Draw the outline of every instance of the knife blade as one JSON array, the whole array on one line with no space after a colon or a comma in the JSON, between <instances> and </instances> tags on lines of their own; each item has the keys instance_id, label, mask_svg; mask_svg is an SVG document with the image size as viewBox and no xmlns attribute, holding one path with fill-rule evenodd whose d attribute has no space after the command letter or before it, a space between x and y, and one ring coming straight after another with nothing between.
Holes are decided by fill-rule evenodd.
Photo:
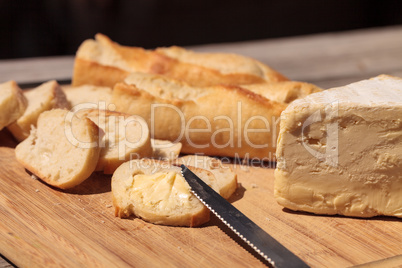
<instances>
[{"instance_id":1,"label":"knife blade","mask_svg":"<svg viewBox=\"0 0 402 268\"><path fill-rule=\"evenodd\" d=\"M289 268L294 267L309 267L308 265L281 244L257 225L216 192L184 165L181 165L182 173L183 176L190 186L192 192L200 201L237 235L274 267L285 267Z\"/></svg>"}]
</instances>

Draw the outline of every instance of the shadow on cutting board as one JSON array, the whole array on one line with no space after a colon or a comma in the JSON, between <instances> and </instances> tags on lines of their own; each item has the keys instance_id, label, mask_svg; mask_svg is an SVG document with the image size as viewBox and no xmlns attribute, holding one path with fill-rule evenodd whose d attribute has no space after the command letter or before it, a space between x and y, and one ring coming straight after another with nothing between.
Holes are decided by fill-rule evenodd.
<instances>
[{"instance_id":1,"label":"shadow on cutting board","mask_svg":"<svg viewBox=\"0 0 402 268\"><path fill-rule=\"evenodd\" d=\"M65 193L73 194L86 195L99 194L109 192L111 192L111 175L106 175L101 172L94 172L90 177L80 184L72 188L64 190L62 190L55 188L57 190L62 191Z\"/></svg>"},{"instance_id":2,"label":"shadow on cutting board","mask_svg":"<svg viewBox=\"0 0 402 268\"><path fill-rule=\"evenodd\" d=\"M42 184L56 191L63 193L70 194L87 195L100 194L108 192L111 192L111 175L106 175L101 172L94 172L90 177L80 184L72 188L68 189L60 189L54 186L48 184L44 181L38 179ZM36 176L32 173L25 169L29 176Z\"/></svg>"},{"instance_id":3,"label":"shadow on cutting board","mask_svg":"<svg viewBox=\"0 0 402 268\"><path fill-rule=\"evenodd\" d=\"M15 147L18 143L14 138L10 132L5 128L6 129L1 130L0 133L0 147L2 147L15 148Z\"/></svg>"},{"instance_id":4,"label":"shadow on cutting board","mask_svg":"<svg viewBox=\"0 0 402 268\"><path fill-rule=\"evenodd\" d=\"M294 211L290 209L286 208L283 208L282 211L286 213L300 215L304 215L314 217L321 217L340 218L344 218L357 220L366 221L373 221L377 220L384 221L397 222L401 222L402 218L398 218L389 216L377 216L369 218L364 218L347 216L339 215L332 215L316 214L307 212L299 211Z\"/></svg>"}]
</instances>

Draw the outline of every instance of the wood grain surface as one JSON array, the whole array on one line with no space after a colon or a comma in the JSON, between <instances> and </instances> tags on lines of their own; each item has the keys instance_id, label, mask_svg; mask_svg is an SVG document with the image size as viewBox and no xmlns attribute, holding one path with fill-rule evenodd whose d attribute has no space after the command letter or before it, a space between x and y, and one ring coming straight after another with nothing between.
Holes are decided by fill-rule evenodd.
<instances>
[{"instance_id":1,"label":"wood grain surface","mask_svg":"<svg viewBox=\"0 0 402 268\"><path fill-rule=\"evenodd\" d=\"M14 159L15 142L7 130L2 130L0 137L0 253L14 265L22 267L42 267L46 266L69 267L150 267L154 266L181 267L257 267L266 265L243 242L236 237L215 217L207 224L198 228L180 228L152 225L135 218L123 220L114 217L110 197L110 176L95 174L82 185L69 191L60 191L32 178ZM234 168L238 174L240 187L230 201L264 229L313 267L402 267L402 223L400 219L388 217L376 217L371 219L319 216L303 213L297 213L282 209L273 198L273 174L272 163L262 167L251 167L237 163ZM226 44L216 44L193 47L191 49L202 52L231 52L253 57L271 66L292 79L314 83L324 88L339 86L383 73L402 76L402 26L389 27L266 40L260 40ZM64 82L72 78L73 56L36 58L0 61L0 81L15 80L19 83L34 84L53 79ZM11 267L10 263L0 257L0 268Z\"/></svg>"},{"instance_id":2,"label":"wood grain surface","mask_svg":"<svg viewBox=\"0 0 402 268\"><path fill-rule=\"evenodd\" d=\"M209 223L197 228L185 228L153 225L136 218L122 219L114 217L110 189L110 177L97 172L81 185L65 192L51 187L30 175L15 159L14 150L15 142L6 129L0 132L0 208L0 243L1 253L14 264L20 267L46 267L50 266L79 267L239 267L264 267L265 263L214 216ZM320 216L304 213L297 213L282 208L275 201L273 195L273 163L265 163L256 167L235 162L232 165L238 175L239 188L230 201L239 209L285 246L313 267L347 267L389 258L402 253L402 223L400 219L388 217L377 217L370 219L364 219L330 216Z\"/></svg>"}]
</instances>

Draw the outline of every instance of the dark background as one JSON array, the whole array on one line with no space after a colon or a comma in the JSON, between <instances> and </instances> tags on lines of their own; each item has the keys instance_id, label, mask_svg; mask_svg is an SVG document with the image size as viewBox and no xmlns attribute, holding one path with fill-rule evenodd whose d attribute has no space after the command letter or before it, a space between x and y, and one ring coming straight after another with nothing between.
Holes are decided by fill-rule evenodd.
<instances>
[{"instance_id":1,"label":"dark background","mask_svg":"<svg viewBox=\"0 0 402 268\"><path fill-rule=\"evenodd\" d=\"M121 44L151 48L161 46L178 45L182 46L213 43L240 41L338 31L398 24L402 24L402 1L323 0L319 1L283 0L248 1L232 0L215 1L207 0L182 1L177 0L26 0L0 0L0 59L26 57L74 54L81 42L99 32L104 33Z\"/></svg>"}]
</instances>

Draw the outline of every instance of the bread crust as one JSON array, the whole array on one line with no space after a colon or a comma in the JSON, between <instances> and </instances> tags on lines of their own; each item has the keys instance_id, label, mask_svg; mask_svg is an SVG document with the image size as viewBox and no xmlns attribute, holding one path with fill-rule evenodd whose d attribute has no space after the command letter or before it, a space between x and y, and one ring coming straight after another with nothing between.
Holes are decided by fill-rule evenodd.
<instances>
[{"instance_id":1,"label":"bread crust","mask_svg":"<svg viewBox=\"0 0 402 268\"><path fill-rule=\"evenodd\" d=\"M21 116L22 116L25 111L28 104L26 99L18 85L15 81L12 80L5 83L0 84L0 92L1 96L0 101L0 130L7 126L16 120Z\"/></svg>"},{"instance_id":2,"label":"bread crust","mask_svg":"<svg viewBox=\"0 0 402 268\"><path fill-rule=\"evenodd\" d=\"M186 155L179 158L174 161L174 165L181 166L179 165L183 164L187 166L192 166L210 171L212 172L217 179L217 186L219 194L225 199L229 199L236 190L238 186L237 178L237 174L233 171L231 167L222 165L224 164L218 159L206 156L200 155Z\"/></svg>"},{"instance_id":3,"label":"bread crust","mask_svg":"<svg viewBox=\"0 0 402 268\"><path fill-rule=\"evenodd\" d=\"M273 161L276 148L276 136L280 129L276 125L279 121L280 113L286 108L285 104L274 102L243 88L235 86L219 86L203 88L204 94L186 100L173 98L163 99L133 85L118 83L114 88L112 100L118 110L126 113L139 115L144 118L150 127L152 138L181 142L183 146L182 152L188 154L202 153L208 155L235 157L246 158L244 157L256 158ZM207 124L210 124L209 132L203 132L183 134L190 129L207 129ZM265 129L264 132L253 131L253 129ZM170 91L165 86L164 91ZM243 134L247 131L247 137ZM197 121L192 118L201 119Z\"/></svg>"},{"instance_id":4,"label":"bread crust","mask_svg":"<svg viewBox=\"0 0 402 268\"><path fill-rule=\"evenodd\" d=\"M117 82L121 82L129 73L138 72L161 74L173 78L183 80L194 86L208 86L220 84L232 84L237 85L267 82L284 81L288 80L286 77L264 64L256 60L238 55L217 53L196 53L178 47L162 48L154 50L147 50L137 47L131 47L119 45L111 40L106 36L98 33L95 37L96 41L92 40L87 40L82 43L77 52L74 67L72 85L76 86L88 84L113 87ZM221 58L226 57L232 60L226 64L222 63ZM198 59L204 56L208 58L208 62L204 62ZM185 57L176 56L179 49L182 55L184 50ZM245 64L251 66L249 70L242 68ZM225 71L230 68L230 72Z\"/></svg>"},{"instance_id":5,"label":"bread crust","mask_svg":"<svg viewBox=\"0 0 402 268\"><path fill-rule=\"evenodd\" d=\"M221 84L228 84L237 85L252 84L268 82L287 81L286 77L264 64L254 59L235 54L225 53L198 53L176 46L170 46L172 47L157 48L155 52L162 55L170 61L170 64L166 64L163 72L153 72L157 74L162 74L175 79L180 79L194 86L209 86ZM165 65L161 56L159 65Z\"/></svg>"},{"instance_id":6,"label":"bread crust","mask_svg":"<svg viewBox=\"0 0 402 268\"><path fill-rule=\"evenodd\" d=\"M41 114L38 121L38 129L34 129L26 140L17 145L15 150L17 160L28 170L37 176L46 183L61 189L66 189L71 188L81 183L89 177L95 169L98 161L100 150L99 146L95 146L83 149L77 147L67 140L65 129L67 110L55 109ZM84 136L87 142L98 142L104 133L98 128L96 124L87 118L80 120L72 121L72 127L77 127L81 133L85 133ZM75 153L85 155L79 156L77 160L70 156L65 158L56 156L68 154L68 153L76 155ZM57 124L48 123L47 120L54 118ZM52 133L51 135L47 134L46 138L39 136L44 133ZM66 144L70 148L65 148L59 144ZM75 165L75 161L79 161L78 166L78 170ZM62 169L66 170L63 173Z\"/></svg>"},{"instance_id":7,"label":"bread crust","mask_svg":"<svg viewBox=\"0 0 402 268\"><path fill-rule=\"evenodd\" d=\"M112 87L118 82L122 81L130 74L128 72L116 67L103 65L99 64L99 63L76 57L75 60L73 72L72 86L79 86L89 84L97 86Z\"/></svg>"},{"instance_id":8,"label":"bread crust","mask_svg":"<svg viewBox=\"0 0 402 268\"><path fill-rule=\"evenodd\" d=\"M161 173L172 171L180 174L182 169L172 166L169 162L151 159L143 159L139 160L134 160L125 163L119 167L113 175L112 180L112 198L115 211L115 216L126 218L134 215L148 222L165 225L178 226L186 226L193 227L198 226L210 220L210 211L188 190L192 200L193 207L188 212L182 211L180 207L174 207L180 211L170 211L159 214L157 210L153 210L151 206L135 199L129 194L133 186L136 174L143 174L150 175L161 172ZM189 168L202 178L209 177L211 180L215 179L214 175L208 171L192 167ZM151 190L149 191L157 190L153 189L144 189L144 191ZM187 182L183 181L188 188ZM129 184L131 188L127 188Z\"/></svg>"},{"instance_id":9,"label":"bread crust","mask_svg":"<svg viewBox=\"0 0 402 268\"><path fill-rule=\"evenodd\" d=\"M112 88L108 87L104 87L88 85L85 85L77 87L72 87L68 85L62 87L63 91L65 94L70 105L71 109L76 110L82 109L84 104L90 106L94 104L100 109L108 109L111 100L112 94Z\"/></svg>"},{"instance_id":10,"label":"bread crust","mask_svg":"<svg viewBox=\"0 0 402 268\"><path fill-rule=\"evenodd\" d=\"M177 159L179 156L181 151L182 145L180 142L175 143L165 140L151 139L151 143L153 150L152 158L162 160L169 161Z\"/></svg>"},{"instance_id":11,"label":"bread crust","mask_svg":"<svg viewBox=\"0 0 402 268\"><path fill-rule=\"evenodd\" d=\"M102 129L105 134L103 138L99 160L95 170L98 171L102 171L106 174L111 174L123 163L133 159L151 157L153 154L149 132L149 129L144 121L144 126L137 124L135 124L140 127L140 139L144 141L136 147L124 146L119 146L119 142L126 142L129 140L126 135L131 133L133 131L138 131L138 129L126 128L131 126L121 124L120 120L123 118L123 120L130 119L130 117L138 122L143 119L127 114L109 110L89 109L77 114L81 118L88 118L94 122L98 127ZM114 134L117 132L125 139L118 137L116 142ZM118 117L112 121L111 125L109 121L110 117ZM107 120L102 123L98 122L103 119ZM123 154L121 154L120 150L124 150ZM119 131L123 131L123 133L119 133ZM125 128L120 129L120 126Z\"/></svg>"},{"instance_id":12,"label":"bread crust","mask_svg":"<svg viewBox=\"0 0 402 268\"><path fill-rule=\"evenodd\" d=\"M304 82L294 81L282 81L278 82L264 83L257 84L243 85L242 87L264 97L277 102L288 104L297 99L305 97L310 94L323 91L322 89L312 84Z\"/></svg>"},{"instance_id":13,"label":"bread crust","mask_svg":"<svg viewBox=\"0 0 402 268\"><path fill-rule=\"evenodd\" d=\"M22 116L16 121L8 126L9 130L18 141L22 141L26 139L29 135L32 126L35 127L37 123L38 117L45 111L50 110L56 108L67 109L71 107L63 91L60 86L55 80L51 80L42 84L34 89L24 92L24 96L26 97L27 101L27 108Z\"/></svg>"}]
</instances>

